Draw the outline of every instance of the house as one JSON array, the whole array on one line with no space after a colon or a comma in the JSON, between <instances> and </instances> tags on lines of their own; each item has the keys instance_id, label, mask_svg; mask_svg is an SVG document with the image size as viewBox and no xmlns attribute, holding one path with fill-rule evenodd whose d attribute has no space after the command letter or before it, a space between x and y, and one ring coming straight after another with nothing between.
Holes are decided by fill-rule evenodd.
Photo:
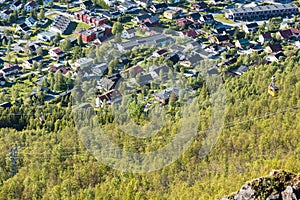
<instances>
[{"instance_id":1,"label":"house","mask_svg":"<svg viewBox=\"0 0 300 200\"><path fill-rule=\"evenodd\" d=\"M240 76L244 73L248 71L249 69L249 67L244 65L243 65L239 66L239 67L232 70L230 71L233 73Z\"/></svg>"},{"instance_id":2,"label":"house","mask_svg":"<svg viewBox=\"0 0 300 200\"><path fill-rule=\"evenodd\" d=\"M54 20L50 26L50 29L48 29L52 32L63 34L67 31L69 27L71 22L69 18L62 15L58 15Z\"/></svg>"},{"instance_id":3,"label":"house","mask_svg":"<svg viewBox=\"0 0 300 200\"><path fill-rule=\"evenodd\" d=\"M214 34L215 33L217 35L226 35L227 33L225 28L217 28L212 30Z\"/></svg>"},{"instance_id":4,"label":"house","mask_svg":"<svg viewBox=\"0 0 300 200\"><path fill-rule=\"evenodd\" d=\"M63 57L64 57L65 54L63 50L57 47L50 49L49 52L48 52L50 56L54 59L59 59Z\"/></svg>"},{"instance_id":5,"label":"house","mask_svg":"<svg viewBox=\"0 0 300 200\"><path fill-rule=\"evenodd\" d=\"M181 18L177 20L176 23L177 26L186 28L187 27L193 23L185 18Z\"/></svg>"},{"instance_id":6,"label":"house","mask_svg":"<svg viewBox=\"0 0 300 200\"><path fill-rule=\"evenodd\" d=\"M259 26L258 25L255 21L254 23L251 23L243 25L242 28L243 29L245 33L249 34L249 33L258 31Z\"/></svg>"},{"instance_id":7,"label":"house","mask_svg":"<svg viewBox=\"0 0 300 200\"><path fill-rule=\"evenodd\" d=\"M126 39L130 39L136 36L136 30L134 28L130 28L130 29L123 30L121 34L121 37Z\"/></svg>"},{"instance_id":8,"label":"house","mask_svg":"<svg viewBox=\"0 0 300 200\"><path fill-rule=\"evenodd\" d=\"M135 0L135 1L138 5L139 6L144 8L148 8L149 7L153 4L152 0Z\"/></svg>"},{"instance_id":9,"label":"house","mask_svg":"<svg viewBox=\"0 0 300 200\"><path fill-rule=\"evenodd\" d=\"M208 25L214 24L215 22L214 18L212 14L205 14L207 15L203 15L200 17L200 21Z\"/></svg>"},{"instance_id":10,"label":"house","mask_svg":"<svg viewBox=\"0 0 300 200\"><path fill-rule=\"evenodd\" d=\"M199 34L197 31L191 29L189 30L185 30L181 32L180 33L181 38L182 37L187 36L187 37L195 39L196 38L200 35Z\"/></svg>"},{"instance_id":11,"label":"house","mask_svg":"<svg viewBox=\"0 0 300 200\"><path fill-rule=\"evenodd\" d=\"M208 7L206 3L202 1L200 2L194 3L191 5L191 9L195 10L199 12L205 11Z\"/></svg>"},{"instance_id":12,"label":"house","mask_svg":"<svg viewBox=\"0 0 300 200\"><path fill-rule=\"evenodd\" d=\"M159 57L167 55L168 50L164 49L160 49L155 52L153 54L154 57Z\"/></svg>"},{"instance_id":13,"label":"house","mask_svg":"<svg viewBox=\"0 0 300 200\"><path fill-rule=\"evenodd\" d=\"M185 61L181 62L182 65L188 67L193 67L191 66L196 67L199 63L200 65L200 62L204 60L199 54L195 53L191 54L190 54Z\"/></svg>"},{"instance_id":14,"label":"house","mask_svg":"<svg viewBox=\"0 0 300 200\"><path fill-rule=\"evenodd\" d=\"M101 14L102 16L110 20L111 19L116 19L120 18L122 14L118 11L110 11L112 12L106 11L102 11Z\"/></svg>"},{"instance_id":15,"label":"house","mask_svg":"<svg viewBox=\"0 0 300 200\"><path fill-rule=\"evenodd\" d=\"M83 10L88 10L92 9L93 5L93 4L91 0L85 0L87 1L83 1L80 5L80 8Z\"/></svg>"},{"instance_id":16,"label":"house","mask_svg":"<svg viewBox=\"0 0 300 200\"><path fill-rule=\"evenodd\" d=\"M272 40L273 39L271 33L267 32L269 33L264 33L259 35L259 37L258 41L262 44L264 44L264 43Z\"/></svg>"},{"instance_id":17,"label":"house","mask_svg":"<svg viewBox=\"0 0 300 200\"><path fill-rule=\"evenodd\" d=\"M108 105L110 105L114 103L120 103L122 101L122 97L121 93L117 90L115 89L111 89L113 90L108 91L101 95L97 95L95 106L98 107L102 106L104 103Z\"/></svg>"},{"instance_id":18,"label":"house","mask_svg":"<svg viewBox=\"0 0 300 200\"><path fill-rule=\"evenodd\" d=\"M31 27L35 25L37 21L32 17L29 17L25 19L25 24L29 27Z\"/></svg>"},{"instance_id":19,"label":"house","mask_svg":"<svg viewBox=\"0 0 300 200\"><path fill-rule=\"evenodd\" d=\"M27 12L31 12L33 10L38 10L39 6L36 2L32 1L31 1L27 3L26 3L24 7L25 11Z\"/></svg>"},{"instance_id":20,"label":"house","mask_svg":"<svg viewBox=\"0 0 300 200\"><path fill-rule=\"evenodd\" d=\"M179 62L180 58L178 54L176 53L171 53L167 55L166 54L166 59L167 61L171 61L173 65L174 65Z\"/></svg>"},{"instance_id":21,"label":"house","mask_svg":"<svg viewBox=\"0 0 300 200\"><path fill-rule=\"evenodd\" d=\"M137 74L144 74L145 72L145 70L141 67L138 65L134 65L136 66L133 66L124 70L121 72L123 77L129 78L133 78L137 76Z\"/></svg>"},{"instance_id":22,"label":"house","mask_svg":"<svg viewBox=\"0 0 300 200\"><path fill-rule=\"evenodd\" d=\"M109 76L104 77L99 81L97 81L97 86L96 88L102 91L108 91L114 88L117 88L118 84L122 79L121 75L117 73L118 74L113 74Z\"/></svg>"},{"instance_id":23,"label":"house","mask_svg":"<svg viewBox=\"0 0 300 200\"><path fill-rule=\"evenodd\" d=\"M154 80L151 74L146 74L139 76L136 80L137 84L141 87L147 86L150 87L151 83L153 83Z\"/></svg>"},{"instance_id":24,"label":"house","mask_svg":"<svg viewBox=\"0 0 300 200\"><path fill-rule=\"evenodd\" d=\"M155 100L161 102L163 105L168 104L168 103L170 99L171 95L174 95L175 99L172 100L177 100L179 95L179 88L177 87L170 87L172 88L167 88L155 94L154 95Z\"/></svg>"},{"instance_id":25,"label":"house","mask_svg":"<svg viewBox=\"0 0 300 200\"><path fill-rule=\"evenodd\" d=\"M7 9L0 12L0 18L3 20L8 20L11 14L11 11Z\"/></svg>"},{"instance_id":26,"label":"house","mask_svg":"<svg viewBox=\"0 0 300 200\"><path fill-rule=\"evenodd\" d=\"M51 66L47 69L55 74L58 74L56 73L61 72L61 74L65 76L70 72L69 68L68 68L64 66L57 66L59 67L55 66L51 65L53 66Z\"/></svg>"},{"instance_id":27,"label":"house","mask_svg":"<svg viewBox=\"0 0 300 200\"><path fill-rule=\"evenodd\" d=\"M155 16L151 16L151 17L144 20L144 22L151 26L151 27L156 26L159 22L160 20L158 16L156 14Z\"/></svg>"},{"instance_id":28,"label":"house","mask_svg":"<svg viewBox=\"0 0 300 200\"><path fill-rule=\"evenodd\" d=\"M81 30L83 31L79 32L79 36L81 37L83 42L88 43L94 41L96 38L96 33L92 30L94 29L89 29L87 30Z\"/></svg>"},{"instance_id":29,"label":"house","mask_svg":"<svg viewBox=\"0 0 300 200\"><path fill-rule=\"evenodd\" d=\"M275 53L283 50L282 46L280 46L282 45L278 43L276 44L272 44L266 47L265 50L266 52L271 53Z\"/></svg>"},{"instance_id":30,"label":"house","mask_svg":"<svg viewBox=\"0 0 300 200\"><path fill-rule=\"evenodd\" d=\"M96 27L103 25L101 24L108 24L109 21L107 17L102 16L95 13L91 12L84 10L86 11L79 11L74 13L74 18L81 21L93 26L97 26Z\"/></svg>"},{"instance_id":31,"label":"house","mask_svg":"<svg viewBox=\"0 0 300 200\"><path fill-rule=\"evenodd\" d=\"M193 22L198 22L199 21L201 16L200 13L196 12L197 13L191 13L186 16L186 20L187 19Z\"/></svg>"},{"instance_id":32,"label":"house","mask_svg":"<svg viewBox=\"0 0 300 200\"><path fill-rule=\"evenodd\" d=\"M9 65L5 67L1 70L0 69L0 73L2 73L4 78L9 78L9 76L12 76L17 75L22 72L22 67L21 67L17 65L10 65L9 63Z\"/></svg>"},{"instance_id":33,"label":"house","mask_svg":"<svg viewBox=\"0 0 300 200\"><path fill-rule=\"evenodd\" d=\"M9 102L3 102L5 103L1 103L0 106L1 107L5 109L8 108L12 107L12 104Z\"/></svg>"},{"instance_id":34,"label":"house","mask_svg":"<svg viewBox=\"0 0 300 200\"><path fill-rule=\"evenodd\" d=\"M157 66L151 67L149 71L151 75L154 79L159 79L157 78L161 79L162 78L163 80L167 80L168 78L168 74L170 70L172 70L171 68L165 65L161 65L163 66L155 67Z\"/></svg>"},{"instance_id":35,"label":"house","mask_svg":"<svg viewBox=\"0 0 300 200\"><path fill-rule=\"evenodd\" d=\"M241 40L237 40L235 43L235 47L242 49L244 49L250 46L249 40L247 39L239 39Z\"/></svg>"},{"instance_id":36,"label":"house","mask_svg":"<svg viewBox=\"0 0 300 200\"><path fill-rule=\"evenodd\" d=\"M69 40L72 46L73 47L77 45L78 45L78 38L74 37L70 37L66 38L60 41L60 45L63 45L67 39L68 40Z\"/></svg>"},{"instance_id":37,"label":"house","mask_svg":"<svg viewBox=\"0 0 300 200\"><path fill-rule=\"evenodd\" d=\"M118 10L122 13L127 13L135 11L138 9L137 6L137 4L133 2L129 1L126 1L122 3L118 6Z\"/></svg>"},{"instance_id":38,"label":"house","mask_svg":"<svg viewBox=\"0 0 300 200\"><path fill-rule=\"evenodd\" d=\"M290 28L290 30L292 33L294 37L298 38L300 35L300 30L299 30L295 28Z\"/></svg>"},{"instance_id":39,"label":"house","mask_svg":"<svg viewBox=\"0 0 300 200\"><path fill-rule=\"evenodd\" d=\"M18 11L22 9L23 7L23 5L21 1L19 0L17 0L13 2L10 7L12 9L10 10L17 11Z\"/></svg>"},{"instance_id":40,"label":"house","mask_svg":"<svg viewBox=\"0 0 300 200\"><path fill-rule=\"evenodd\" d=\"M168 7L169 6L165 3L157 3L159 4L155 4L150 7L150 12L151 10L154 14L155 13L159 14L164 12Z\"/></svg>"},{"instance_id":41,"label":"house","mask_svg":"<svg viewBox=\"0 0 300 200\"><path fill-rule=\"evenodd\" d=\"M88 43L93 41L97 39L103 38L103 37L111 34L112 28L111 26L104 24L99 27L96 27L85 30L81 30L77 32L77 35L81 37L83 42Z\"/></svg>"},{"instance_id":42,"label":"house","mask_svg":"<svg viewBox=\"0 0 300 200\"><path fill-rule=\"evenodd\" d=\"M238 20L249 20L257 18L262 18L267 19L273 17L277 17L282 16L295 14L295 15L299 13L297 5L293 4L278 4L274 5L270 5L251 7L242 7L238 8L230 9L225 12L225 17L229 19Z\"/></svg>"},{"instance_id":43,"label":"house","mask_svg":"<svg viewBox=\"0 0 300 200\"><path fill-rule=\"evenodd\" d=\"M47 42L51 41L55 38L56 34L55 32L48 31L44 31L40 33L38 33L37 38L40 40Z\"/></svg>"},{"instance_id":44,"label":"house","mask_svg":"<svg viewBox=\"0 0 300 200\"><path fill-rule=\"evenodd\" d=\"M97 65L91 69L94 74L98 75L102 75L107 74L108 70L108 67L107 63L101 63Z\"/></svg>"},{"instance_id":45,"label":"house","mask_svg":"<svg viewBox=\"0 0 300 200\"><path fill-rule=\"evenodd\" d=\"M31 35L30 27L27 26L26 23L22 23L16 27L16 32L20 33L26 35L24 34Z\"/></svg>"},{"instance_id":46,"label":"house","mask_svg":"<svg viewBox=\"0 0 300 200\"><path fill-rule=\"evenodd\" d=\"M281 30L277 32L277 35L282 39L286 40L290 39L293 35L292 31L289 29L285 30Z\"/></svg>"},{"instance_id":47,"label":"house","mask_svg":"<svg viewBox=\"0 0 300 200\"><path fill-rule=\"evenodd\" d=\"M283 52L279 52L275 54L268 55L267 60L271 62L277 62L277 63L281 60L279 59L285 58L286 58L286 57Z\"/></svg>"},{"instance_id":48,"label":"house","mask_svg":"<svg viewBox=\"0 0 300 200\"><path fill-rule=\"evenodd\" d=\"M24 60L23 67L26 69L32 69L34 63L40 63L42 60L42 56L36 56L34 57L33 57L25 61Z\"/></svg>"},{"instance_id":49,"label":"house","mask_svg":"<svg viewBox=\"0 0 300 200\"><path fill-rule=\"evenodd\" d=\"M211 43L222 44L228 44L230 41L230 39L228 35L220 35L216 36L210 37L210 41Z\"/></svg>"},{"instance_id":50,"label":"house","mask_svg":"<svg viewBox=\"0 0 300 200\"><path fill-rule=\"evenodd\" d=\"M146 22L145 21L145 20L150 18L152 16L148 14L141 14L143 15L139 15L135 17L134 16L134 20L133 18L132 21L138 24Z\"/></svg>"},{"instance_id":51,"label":"house","mask_svg":"<svg viewBox=\"0 0 300 200\"><path fill-rule=\"evenodd\" d=\"M161 45L167 44L175 40L173 38L166 35L160 34L156 34L146 37L138 38L138 39L126 42L120 43L117 44L118 49L121 51L131 50L132 49L137 46L148 45L163 46Z\"/></svg>"},{"instance_id":52,"label":"house","mask_svg":"<svg viewBox=\"0 0 300 200\"><path fill-rule=\"evenodd\" d=\"M172 20L178 17L180 13L180 11L176 10L169 9L171 10L167 10L163 12L163 16L168 19Z\"/></svg>"},{"instance_id":53,"label":"house","mask_svg":"<svg viewBox=\"0 0 300 200\"><path fill-rule=\"evenodd\" d=\"M91 66L93 64L93 60L92 58L84 57L82 58L81 58L75 61L74 66L77 68L83 68Z\"/></svg>"}]
</instances>

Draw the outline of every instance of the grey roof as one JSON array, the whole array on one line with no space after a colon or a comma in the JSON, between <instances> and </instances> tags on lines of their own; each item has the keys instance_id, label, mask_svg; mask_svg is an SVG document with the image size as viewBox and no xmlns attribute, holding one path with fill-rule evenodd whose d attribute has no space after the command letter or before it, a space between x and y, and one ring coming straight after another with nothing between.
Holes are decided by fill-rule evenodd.
<instances>
[{"instance_id":1,"label":"grey roof","mask_svg":"<svg viewBox=\"0 0 300 200\"><path fill-rule=\"evenodd\" d=\"M229 11L235 14L235 13L239 13L256 12L268 11L277 10L292 9L299 8L294 4L278 4L274 5L261 6L251 7L243 7L239 8L231 9Z\"/></svg>"},{"instance_id":2,"label":"grey roof","mask_svg":"<svg viewBox=\"0 0 300 200\"><path fill-rule=\"evenodd\" d=\"M169 99L170 96L173 92L177 98L179 94L179 88L177 87L170 87L172 88L167 88L163 90L162 90L156 94L155 95L155 96L160 98L161 99L165 99L165 100Z\"/></svg>"},{"instance_id":3,"label":"grey roof","mask_svg":"<svg viewBox=\"0 0 300 200\"><path fill-rule=\"evenodd\" d=\"M122 47L125 50L129 50L135 47L135 46L146 45L158 45L163 42L168 41L174 40L172 38L162 34L158 34L156 35L145 37L139 38L131 41L119 44L118 45Z\"/></svg>"}]
</instances>

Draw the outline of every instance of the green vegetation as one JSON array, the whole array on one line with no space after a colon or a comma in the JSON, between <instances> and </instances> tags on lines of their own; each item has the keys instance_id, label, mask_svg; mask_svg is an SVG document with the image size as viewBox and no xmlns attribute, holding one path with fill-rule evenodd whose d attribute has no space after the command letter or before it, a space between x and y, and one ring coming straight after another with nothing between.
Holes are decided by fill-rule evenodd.
<instances>
[{"instance_id":1,"label":"green vegetation","mask_svg":"<svg viewBox=\"0 0 300 200\"><path fill-rule=\"evenodd\" d=\"M20 131L9 128L0 129L0 147L1 151L0 164L0 199L32 199L36 198L57 199L150 199L215 199L237 190L248 180L267 174L274 169L285 169L292 172L300 172L299 152L299 129L300 115L298 111L300 91L299 67L299 50L295 55L279 64L259 65L256 70L251 70L238 78L225 78L225 83L227 99L225 125L234 124L223 129L216 144L208 155L203 158L199 157L199 151L204 134L203 130L207 129L210 116L209 94L205 85L198 90L199 102L202 102L199 134L187 152L182 155L179 160L159 171L143 174L124 173L112 169L96 161L83 146L74 127L71 111L72 108L68 97L58 100L57 105L45 105L40 109L33 100L26 100L26 106L14 106L10 109L0 111L0 127L12 127ZM150 151L154 148L159 148L172 138L173 129L176 125L172 118L179 109L173 102L166 110L170 116L168 125L152 140L145 144L134 140L118 130L108 107L91 120L98 120L114 142L121 143L125 150L138 151ZM8 152L15 144L23 147L19 151L18 167L19 171L15 176L11 177L12 170ZM277 77L277 82L280 89L280 95L276 98L269 96L266 91L270 78L274 73ZM146 119L134 100L131 104L133 120L142 122ZM38 123L41 109L45 115L45 125ZM18 113L24 113L24 115L12 115ZM1 99L6 97L1 92ZM64 87L64 83L59 86L52 87ZM100 59L102 55L96 52ZM209 63L202 63L203 67ZM132 148L138 144L138 148Z\"/></svg>"},{"instance_id":2,"label":"green vegetation","mask_svg":"<svg viewBox=\"0 0 300 200\"><path fill-rule=\"evenodd\" d=\"M214 14L214 19L217 21L224 23L231 24L236 24L231 20L226 19L225 15L223 14L216 14L215 16Z\"/></svg>"}]
</instances>

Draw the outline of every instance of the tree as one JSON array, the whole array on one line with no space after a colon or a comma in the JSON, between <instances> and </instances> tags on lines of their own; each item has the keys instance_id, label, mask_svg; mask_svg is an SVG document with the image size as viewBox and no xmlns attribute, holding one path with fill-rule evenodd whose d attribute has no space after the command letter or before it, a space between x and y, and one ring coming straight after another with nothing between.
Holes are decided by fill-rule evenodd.
<instances>
[{"instance_id":1,"label":"tree","mask_svg":"<svg viewBox=\"0 0 300 200\"><path fill-rule=\"evenodd\" d=\"M77 42L80 47L84 46L83 45L82 37L80 36L79 35Z\"/></svg>"},{"instance_id":2,"label":"tree","mask_svg":"<svg viewBox=\"0 0 300 200\"><path fill-rule=\"evenodd\" d=\"M123 31L123 26L120 22L116 22L113 24L112 31L112 32L114 35L119 34Z\"/></svg>"},{"instance_id":3,"label":"tree","mask_svg":"<svg viewBox=\"0 0 300 200\"><path fill-rule=\"evenodd\" d=\"M37 54L40 56L44 55L43 54L43 48L41 47L40 46L37 50Z\"/></svg>"},{"instance_id":4,"label":"tree","mask_svg":"<svg viewBox=\"0 0 300 200\"><path fill-rule=\"evenodd\" d=\"M63 43L61 48L65 51L69 51L72 47L72 44L70 40L69 39L65 39Z\"/></svg>"},{"instance_id":5,"label":"tree","mask_svg":"<svg viewBox=\"0 0 300 200\"><path fill-rule=\"evenodd\" d=\"M44 19L45 17L44 9L41 9L39 15L39 19L40 21Z\"/></svg>"}]
</instances>

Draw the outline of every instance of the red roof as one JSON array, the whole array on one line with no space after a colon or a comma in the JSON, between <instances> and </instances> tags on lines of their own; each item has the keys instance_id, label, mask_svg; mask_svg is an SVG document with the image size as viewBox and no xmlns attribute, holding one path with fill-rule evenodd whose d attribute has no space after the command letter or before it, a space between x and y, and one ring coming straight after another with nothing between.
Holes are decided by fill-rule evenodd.
<instances>
[{"instance_id":1,"label":"red roof","mask_svg":"<svg viewBox=\"0 0 300 200\"><path fill-rule=\"evenodd\" d=\"M133 66L129 68L124 70L123 73L127 73L131 71L132 69L134 73L134 77L135 76L140 73L145 72L145 70L141 67L138 65L134 66Z\"/></svg>"},{"instance_id":2,"label":"red roof","mask_svg":"<svg viewBox=\"0 0 300 200\"><path fill-rule=\"evenodd\" d=\"M53 52L58 55L60 55L64 53L63 50L62 50L59 48L55 48L51 50Z\"/></svg>"},{"instance_id":3,"label":"red roof","mask_svg":"<svg viewBox=\"0 0 300 200\"><path fill-rule=\"evenodd\" d=\"M37 6L36 2L32 1L27 4L32 7L36 7Z\"/></svg>"},{"instance_id":4,"label":"red roof","mask_svg":"<svg viewBox=\"0 0 300 200\"><path fill-rule=\"evenodd\" d=\"M185 30L187 31L183 31L182 33L187 36L190 37L195 38L199 36L198 32L197 32L194 30Z\"/></svg>"},{"instance_id":5,"label":"red roof","mask_svg":"<svg viewBox=\"0 0 300 200\"><path fill-rule=\"evenodd\" d=\"M290 31L295 35L299 35L300 34L300 30L294 28L290 28Z\"/></svg>"}]
</instances>

